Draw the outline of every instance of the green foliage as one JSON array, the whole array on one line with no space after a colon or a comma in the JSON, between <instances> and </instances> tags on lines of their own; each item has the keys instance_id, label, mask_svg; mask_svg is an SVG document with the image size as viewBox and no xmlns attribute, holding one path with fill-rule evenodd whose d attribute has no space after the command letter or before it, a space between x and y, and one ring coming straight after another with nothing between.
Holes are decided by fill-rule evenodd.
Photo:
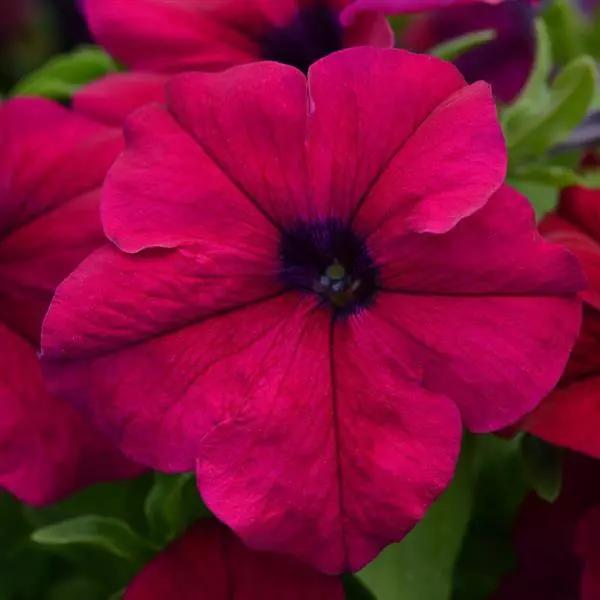
<instances>
[{"instance_id":1,"label":"green foliage","mask_svg":"<svg viewBox=\"0 0 600 600\"><path fill-rule=\"evenodd\" d=\"M521 455L521 441L519 437L508 440L490 435L470 439L475 460L474 470L476 474L471 492L473 496L473 507L470 520L454 573L452 600L487 600L496 588L503 575L513 568L515 559L512 541L513 524L519 508L529 488Z\"/></svg>"},{"instance_id":2,"label":"green foliage","mask_svg":"<svg viewBox=\"0 0 600 600\"><path fill-rule=\"evenodd\" d=\"M173 476L156 473L154 483L144 503L144 510L149 526L151 536L159 542L166 543L176 538L193 522L202 516L206 516L210 514L201 501L196 488L194 475L186 474Z\"/></svg>"},{"instance_id":3,"label":"green foliage","mask_svg":"<svg viewBox=\"0 0 600 600\"><path fill-rule=\"evenodd\" d=\"M357 576L349 574L343 575L343 581L345 596L345 600L376 600L375 596Z\"/></svg>"},{"instance_id":4,"label":"green foliage","mask_svg":"<svg viewBox=\"0 0 600 600\"><path fill-rule=\"evenodd\" d=\"M153 550L158 550L158 547L153 547L150 543L135 532L126 522L113 518L96 515L86 515L59 522L39 529L33 532L32 539L35 543L50 545L86 545L98 547L118 557L135 563L140 564L151 555Z\"/></svg>"},{"instance_id":5,"label":"green foliage","mask_svg":"<svg viewBox=\"0 0 600 600\"><path fill-rule=\"evenodd\" d=\"M570 133L586 116L594 98L596 86L596 65L590 56L579 56L565 66L551 83L547 83L552 65L550 46L546 29L541 21L537 23L538 39L538 55L531 79L523 93L515 103L503 112L502 121L508 147L511 169L517 165L522 166L523 162L537 160L546 152L567 138Z\"/></svg>"},{"instance_id":6,"label":"green foliage","mask_svg":"<svg viewBox=\"0 0 600 600\"><path fill-rule=\"evenodd\" d=\"M28 75L17 84L12 91L10 95L29 96L40 96L61 101L69 100L76 91L82 86L100 78L105 75L118 70L116 63L103 51L96 47L86 46L64 55L56 56L39 69Z\"/></svg>"},{"instance_id":7,"label":"green foliage","mask_svg":"<svg viewBox=\"0 0 600 600\"><path fill-rule=\"evenodd\" d=\"M522 442L522 456L525 474L530 485L541 498L549 502L554 502L560 494L562 483L562 450L530 435L524 435Z\"/></svg>"}]
</instances>

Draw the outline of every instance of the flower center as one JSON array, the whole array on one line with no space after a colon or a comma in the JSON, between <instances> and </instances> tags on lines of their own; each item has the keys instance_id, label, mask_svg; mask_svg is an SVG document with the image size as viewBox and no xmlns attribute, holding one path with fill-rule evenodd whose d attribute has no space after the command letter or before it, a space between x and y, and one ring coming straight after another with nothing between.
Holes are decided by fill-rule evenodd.
<instances>
[{"instance_id":1,"label":"flower center","mask_svg":"<svg viewBox=\"0 0 600 600\"><path fill-rule=\"evenodd\" d=\"M377 286L377 271L363 241L348 227L336 219L322 222L301 222L286 230L282 237L280 247L281 265L281 277L286 287L313 292L327 300L332 309L339 313L353 313L370 303L375 294Z\"/></svg>"},{"instance_id":2,"label":"flower center","mask_svg":"<svg viewBox=\"0 0 600 600\"><path fill-rule=\"evenodd\" d=\"M306 73L311 64L317 60L343 47L343 30L336 12L325 6L320 1L316 4L298 9L293 19L286 25L271 29L262 39L262 55L264 59L277 61L294 66Z\"/></svg>"}]
</instances>

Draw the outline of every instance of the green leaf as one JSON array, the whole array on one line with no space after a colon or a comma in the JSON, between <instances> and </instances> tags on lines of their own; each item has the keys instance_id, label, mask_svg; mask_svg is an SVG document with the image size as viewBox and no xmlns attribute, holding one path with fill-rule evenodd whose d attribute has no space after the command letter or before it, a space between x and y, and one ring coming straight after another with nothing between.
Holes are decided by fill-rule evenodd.
<instances>
[{"instance_id":1,"label":"green leaf","mask_svg":"<svg viewBox=\"0 0 600 600\"><path fill-rule=\"evenodd\" d=\"M373 594L357 576L350 574L345 574L343 577L343 581L345 596L345 600L377 600Z\"/></svg>"},{"instance_id":2,"label":"green leaf","mask_svg":"<svg viewBox=\"0 0 600 600\"><path fill-rule=\"evenodd\" d=\"M548 3L543 15L551 40L555 61L560 64L564 64L584 53L586 27L577 2L570 0L553 0Z\"/></svg>"},{"instance_id":3,"label":"green leaf","mask_svg":"<svg viewBox=\"0 0 600 600\"><path fill-rule=\"evenodd\" d=\"M529 488L523 469L520 437L508 440L492 435L471 438L476 459L475 467L477 474L474 486L474 500L470 521L454 574L454 592L451 600L488 600L496 589L501 578L515 566L515 558L512 540L513 523L524 498Z\"/></svg>"},{"instance_id":4,"label":"green leaf","mask_svg":"<svg viewBox=\"0 0 600 600\"><path fill-rule=\"evenodd\" d=\"M28 75L13 88L11 95L41 96L61 101L66 101L82 86L118 69L113 60L103 51L96 47L86 46L64 55L56 56L38 70Z\"/></svg>"},{"instance_id":5,"label":"green leaf","mask_svg":"<svg viewBox=\"0 0 600 600\"><path fill-rule=\"evenodd\" d=\"M377 600L445 600L450 597L454 565L459 552L469 519L472 501L472 456L468 443L463 451L455 479L443 496L433 505L425 517L401 543L391 545L381 553L377 559L360 572L358 576L373 592Z\"/></svg>"},{"instance_id":6,"label":"green leaf","mask_svg":"<svg viewBox=\"0 0 600 600\"><path fill-rule=\"evenodd\" d=\"M523 90L515 102L504 110L502 114L502 120L505 133L508 138L513 134L513 130L518 130L526 121L529 115L536 107L547 101L548 93L547 83L549 79L553 65L551 44L547 28L543 21L536 20L536 46L535 61L529 78Z\"/></svg>"},{"instance_id":7,"label":"green leaf","mask_svg":"<svg viewBox=\"0 0 600 600\"><path fill-rule=\"evenodd\" d=\"M526 476L531 486L541 498L549 502L554 502L560 494L562 483L562 454L561 450L531 435L526 435L522 441L522 457Z\"/></svg>"},{"instance_id":8,"label":"green leaf","mask_svg":"<svg viewBox=\"0 0 600 600\"><path fill-rule=\"evenodd\" d=\"M576 185L594 189L600 189L600 169L595 169L579 172L574 169L561 165L547 164L526 164L511 170L511 177L527 182L551 186L559 188Z\"/></svg>"},{"instance_id":9,"label":"green leaf","mask_svg":"<svg viewBox=\"0 0 600 600\"><path fill-rule=\"evenodd\" d=\"M44 527L33 532L30 539L39 544L64 546L75 545L83 545L97 547L120 558L133 562L141 563L159 549L133 531L126 522L113 518L94 515L88 515L74 518Z\"/></svg>"},{"instance_id":10,"label":"green leaf","mask_svg":"<svg viewBox=\"0 0 600 600\"><path fill-rule=\"evenodd\" d=\"M156 472L154 484L145 500L144 509L150 528L151 535L162 543L168 542L179 536L192 523L203 515L210 515L202 502L195 485L195 478L193 474L174 475L166 475Z\"/></svg>"},{"instance_id":11,"label":"green leaf","mask_svg":"<svg viewBox=\"0 0 600 600\"><path fill-rule=\"evenodd\" d=\"M431 54L445 60L452 61L456 59L463 54L483 44L494 40L496 36L495 30L491 29L487 29L466 34L452 39L435 46L428 52Z\"/></svg>"},{"instance_id":12,"label":"green leaf","mask_svg":"<svg viewBox=\"0 0 600 600\"><path fill-rule=\"evenodd\" d=\"M581 56L566 66L558 75L549 89L547 100L536 105L528 103L522 106L520 112L505 116L505 131L511 164L511 169L525 159L537 158L553 146L565 140L573 129L583 121L594 98L596 82L596 68L593 59L587 56Z\"/></svg>"}]
</instances>

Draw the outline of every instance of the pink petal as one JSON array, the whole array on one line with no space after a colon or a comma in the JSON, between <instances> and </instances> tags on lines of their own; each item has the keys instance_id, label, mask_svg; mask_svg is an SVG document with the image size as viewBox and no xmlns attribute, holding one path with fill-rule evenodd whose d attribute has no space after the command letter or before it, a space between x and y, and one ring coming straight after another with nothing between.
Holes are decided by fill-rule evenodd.
<instances>
[{"instance_id":1,"label":"pink petal","mask_svg":"<svg viewBox=\"0 0 600 600\"><path fill-rule=\"evenodd\" d=\"M397 332L402 340L406 376L422 385L426 390L448 396L459 407L465 427L478 433L497 430L511 424L532 410L555 385L563 370L580 325L580 306L573 296L477 295L391 293L381 292L372 311L381 322L381 326Z\"/></svg>"},{"instance_id":2,"label":"pink petal","mask_svg":"<svg viewBox=\"0 0 600 600\"><path fill-rule=\"evenodd\" d=\"M65 202L27 222L0 239L0 312L2 320L37 346L39 342L41 324L57 285L90 253L105 241L100 222L98 209L100 192L97 190Z\"/></svg>"},{"instance_id":3,"label":"pink petal","mask_svg":"<svg viewBox=\"0 0 600 600\"><path fill-rule=\"evenodd\" d=\"M208 317L273 296L282 290L273 274L277 267L276 249L266 247L263 259L253 255L244 256L241 247L237 254L216 246L201 254L194 248L148 250L134 255L128 255L107 244L92 254L57 288L53 303L44 323L43 342L45 354L55 359L80 358L108 352L123 345L139 344L154 337L189 326Z\"/></svg>"},{"instance_id":4,"label":"pink petal","mask_svg":"<svg viewBox=\"0 0 600 600\"><path fill-rule=\"evenodd\" d=\"M118 440L124 452L139 462L166 471L188 471L193 469L204 438L214 426L245 408L261 404L264 394L277 394L277 383L264 378L261 371L272 364L280 366L279 343L289 345L282 333L289 327L285 322L301 302L295 295L286 295L253 302L239 298L239 309L219 310L217 305L212 316L201 317L185 322L174 322L183 311L190 311L189 305L202 289L201 283L178 301L179 281L165 277L162 286L155 283L151 294L140 290L140 295L153 299L141 315L136 304L127 302L123 294L112 303L108 293L96 310L100 318L80 332L70 327L67 312L81 292L83 298L97 279L90 277L88 286L78 287L77 272L58 290L57 299L47 317L43 338L48 373L55 390L72 402L80 403L98 425ZM116 346L126 335L118 327L133 326L132 341ZM95 268L99 254L89 259L89 269ZM129 313L128 317L115 316L118 310ZM151 282L153 274L149 268L145 277ZM69 363L60 362L65 355L72 359ZM127 257L114 258L122 263ZM73 344L71 336L79 336ZM108 348L112 339L115 348ZM84 272L85 263L78 271ZM197 300L202 307L202 296Z\"/></svg>"},{"instance_id":5,"label":"pink petal","mask_svg":"<svg viewBox=\"0 0 600 600\"><path fill-rule=\"evenodd\" d=\"M138 72L128 72L109 75L80 89L73 97L73 108L78 112L103 123L120 127L127 116L137 108L149 103L164 101L164 86L168 77L159 74Z\"/></svg>"},{"instance_id":6,"label":"pink petal","mask_svg":"<svg viewBox=\"0 0 600 600\"><path fill-rule=\"evenodd\" d=\"M460 222L445 235L404 233L406 220L411 220L411 215L396 215L383 220L367 239L371 254L380 267L381 287L410 293L451 294L527 294L532 296L552 294L572 294L586 285L576 257L558 245L544 240L536 231L534 215L528 200L505 185L476 213ZM373 212L382 212L373 198Z\"/></svg>"},{"instance_id":7,"label":"pink petal","mask_svg":"<svg viewBox=\"0 0 600 600\"><path fill-rule=\"evenodd\" d=\"M481 82L460 90L440 105L423 121L386 164L385 169L364 196L355 221L358 230L367 234L392 220L396 223L396 235L408 230L423 233L444 233L453 227L457 222L481 208L504 181L506 170L506 152L503 137L497 120L496 109L489 86Z\"/></svg>"},{"instance_id":8,"label":"pink petal","mask_svg":"<svg viewBox=\"0 0 600 600\"><path fill-rule=\"evenodd\" d=\"M289 221L308 211L309 197L305 155L306 114L307 102L306 79L297 69L277 63L264 62L238 67L222 74L190 73L175 78L168 83L168 105L177 120L235 183L278 223Z\"/></svg>"},{"instance_id":9,"label":"pink petal","mask_svg":"<svg viewBox=\"0 0 600 600\"><path fill-rule=\"evenodd\" d=\"M283 557L249 550L225 527L212 520L205 520L197 523L146 566L127 589L124 600L197 600L200 594L208 600L228 600L235 594L236 600L343 600L344 596L340 580L322 575Z\"/></svg>"},{"instance_id":10,"label":"pink petal","mask_svg":"<svg viewBox=\"0 0 600 600\"><path fill-rule=\"evenodd\" d=\"M600 438L598 434L600 423L600 373L560 387L551 394L530 416L526 418L522 426L526 430L554 444L569 448L600 459Z\"/></svg>"},{"instance_id":11,"label":"pink petal","mask_svg":"<svg viewBox=\"0 0 600 600\"><path fill-rule=\"evenodd\" d=\"M594 219L600 219L600 211L596 206L597 216L591 208L582 220L571 222L556 213L549 214L540 224L540 230L545 237L553 242L560 244L568 248L579 260L589 283L588 289L582 290L581 295L582 299L589 305L600 311L600 223L598 233L595 238L590 233L594 226ZM567 214L575 209L574 205L562 204L561 211ZM564 198L568 197L565 192Z\"/></svg>"},{"instance_id":12,"label":"pink petal","mask_svg":"<svg viewBox=\"0 0 600 600\"><path fill-rule=\"evenodd\" d=\"M229 177L220 164L180 127L172 116L159 106L148 106L136 112L126 122L127 149L116 162L108 175L103 193L102 214L105 232L119 247L130 253L149 247L172 247L191 242L202 242L214 248L218 246L229 247L231 251L244 250L262 256L272 247L276 231L250 198Z\"/></svg>"},{"instance_id":13,"label":"pink petal","mask_svg":"<svg viewBox=\"0 0 600 600\"><path fill-rule=\"evenodd\" d=\"M108 168L121 148L122 140L120 131L103 126L76 114L50 101L37 98L17 98L0 106L0 136L3 140L0 150L0 181L4 182L0 190L0 234L16 228L37 216L72 198L98 188L101 184Z\"/></svg>"},{"instance_id":14,"label":"pink petal","mask_svg":"<svg viewBox=\"0 0 600 600\"><path fill-rule=\"evenodd\" d=\"M465 85L463 78L453 66L430 56L416 55L400 50L393 51L373 48L360 48L347 50L333 54L313 65L309 72L310 106L308 141L311 170L311 202L315 204L319 216L345 218L351 216L359 202L377 181L383 170L431 113L451 95ZM436 132L432 145L433 150L439 141ZM492 166L495 158L493 154L489 157Z\"/></svg>"},{"instance_id":15,"label":"pink petal","mask_svg":"<svg viewBox=\"0 0 600 600\"><path fill-rule=\"evenodd\" d=\"M592 190L580 187L572 187L565 190L562 195L558 213L564 218L588 233L597 240L600 240L600 211L599 207L600 199L600 192L597 190Z\"/></svg>"},{"instance_id":16,"label":"pink petal","mask_svg":"<svg viewBox=\"0 0 600 600\"><path fill-rule=\"evenodd\" d=\"M389 21L383 14L376 12L365 12L358 15L352 21L346 28L344 34L344 47L362 46L366 45L387 48L393 48L395 39L394 32Z\"/></svg>"},{"instance_id":17,"label":"pink petal","mask_svg":"<svg viewBox=\"0 0 600 600\"><path fill-rule=\"evenodd\" d=\"M45 388L35 349L0 323L0 359L2 366L0 379L0 485L28 504L43 505L57 501L77 490L93 483L135 476L141 471L140 467L128 462L73 409L63 401L49 395Z\"/></svg>"},{"instance_id":18,"label":"pink petal","mask_svg":"<svg viewBox=\"0 0 600 600\"><path fill-rule=\"evenodd\" d=\"M386 544L405 536L452 477L462 432L458 412L451 402L416 386L413 382L397 377L399 359L395 351L398 335L395 331L373 330L369 313L331 325L331 315L320 309L309 314L304 308L288 317L280 332L280 343L272 348L277 362L262 363L261 380L270 382L259 397L250 396L240 410L220 423L206 436L198 453L198 486L207 505L252 547L291 553L326 573L358 570L373 558Z\"/></svg>"}]
</instances>

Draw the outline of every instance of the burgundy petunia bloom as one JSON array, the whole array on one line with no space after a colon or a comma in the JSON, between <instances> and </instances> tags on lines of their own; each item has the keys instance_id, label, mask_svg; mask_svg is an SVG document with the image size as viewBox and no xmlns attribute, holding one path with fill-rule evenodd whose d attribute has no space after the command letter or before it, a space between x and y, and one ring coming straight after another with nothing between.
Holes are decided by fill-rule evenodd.
<instances>
[{"instance_id":1,"label":"burgundy petunia bloom","mask_svg":"<svg viewBox=\"0 0 600 600\"><path fill-rule=\"evenodd\" d=\"M558 381L580 324L580 306L575 294L584 279L573 255L537 235L529 202L504 184L506 153L489 87L483 83L467 86L455 67L436 58L395 50L360 48L336 53L312 65L308 78L290 66L266 62L237 67L223 74L188 73L167 83L167 105L142 108L126 124L127 149L108 175L102 203L104 229L113 243L95 252L60 286L44 324L43 351L63 393L84 407L132 458L165 471L185 471L196 466L200 492L214 513L254 548L291 553L329 573L360 569L387 543L402 538L446 486L454 471L463 425L475 433L496 430L527 414Z\"/></svg>"},{"instance_id":2,"label":"burgundy petunia bloom","mask_svg":"<svg viewBox=\"0 0 600 600\"><path fill-rule=\"evenodd\" d=\"M492 84L495 96L503 102L511 102L521 91L528 78L534 63L536 45L534 20L535 16L535 6L528 0L508 0L496 6L480 2L467 6L459 6L431 12L420 17L408 28L401 41L401 45L414 50L425 51L440 43L464 34L492 28L496 33L495 39L465 53L456 60L456 64L468 81L486 80Z\"/></svg>"},{"instance_id":3,"label":"burgundy petunia bloom","mask_svg":"<svg viewBox=\"0 0 600 600\"><path fill-rule=\"evenodd\" d=\"M579 258L589 282L589 289L581 294L584 302L584 318L581 332L568 364L566 371L557 388L524 422L525 429L548 441L600 458L600 192L575 187L565 190L558 211L550 215L541 223L540 228L543 234L552 241L563 244Z\"/></svg>"},{"instance_id":4,"label":"burgundy petunia bloom","mask_svg":"<svg viewBox=\"0 0 600 600\"><path fill-rule=\"evenodd\" d=\"M183 536L168 547L143 569L130 585L125 593L124 600L197 600L200 596L212 600L228 600L234 597L238 600L343 600L344 594L340 579L318 573L286 557L253 551L244 546L226 527L213 520L202 520L193 525Z\"/></svg>"},{"instance_id":5,"label":"burgundy petunia bloom","mask_svg":"<svg viewBox=\"0 0 600 600\"><path fill-rule=\"evenodd\" d=\"M598 541L600 534L600 462L570 452L565 458L563 488L557 501L553 503L546 502L533 493L526 499L516 523L515 542L518 560L517 569L505 578L492 600L597 600L600 596L600 547Z\"/></svg>"},{"instance_id":6,"label":"burgundy petunia bloom","mask_svg":"<svg viewBox=\"0 0 600 600\"><path fill-rule=\"evenodd\" d=\"M16 99L0 106L0 319L0 485L28 503L45 504L93 482L135 475L140 468L130 463L68 404L47 392L37 356L41 323L56 286L87 254L104 242L98 208L101 184L108 168L123 146L120 131L106 128L48 101L40 99Z\"/></svg>"},{"instance_id":7,"label":"burgundy petunia bloom","mask_svg":"<svg viewBox=\"0 0 600 600\"><path fill-rule=\"evenodd\" d=\"M388 47L393 46L393 33L385 17L377 12L365 11L351 20L343 19L343 12L353 0L213 0L209 2L202 0L85 0L85 12L89 26L97 41L122 62L135 69L160 72L170 72L194 69L214 71L257 60L272 60L290 64L304 71L316 60L334 51L350 46L369 45Z\"/></svg>"}]
</instances>

